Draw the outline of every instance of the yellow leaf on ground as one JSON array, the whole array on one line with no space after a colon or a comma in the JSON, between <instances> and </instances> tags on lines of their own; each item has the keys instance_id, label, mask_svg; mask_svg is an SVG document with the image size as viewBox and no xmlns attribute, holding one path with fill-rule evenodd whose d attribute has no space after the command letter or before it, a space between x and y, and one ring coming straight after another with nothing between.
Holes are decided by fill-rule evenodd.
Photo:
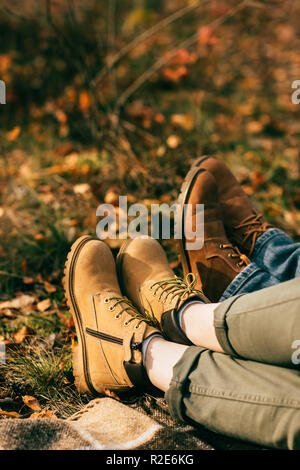
<instances>
[{"instance_id":1,"label":"yellow leaf on ground","mask_svg":"<svg viewBox=\"0 0 300 470\"><path fill-rule=\"evenodd\" d=\"M41 312L43 312L49 308L50 308L51 304L51 300L49 299L50 298L46 299L42 301L38 302L37 307L37 309Z\"/></svg>"},{"instance_id":2,"label":"yellow leaf on ground","mask_svg":"<svg viewBox=\"0 0 300 470\"><path fill-rule=\"evenodd\" d=\"M34 397L27 395L23 396L22 395L22 399L25 404L30 408L35 411L40 411L41 409L41 407L37 399Z\"/></svg>"}]
</instances>

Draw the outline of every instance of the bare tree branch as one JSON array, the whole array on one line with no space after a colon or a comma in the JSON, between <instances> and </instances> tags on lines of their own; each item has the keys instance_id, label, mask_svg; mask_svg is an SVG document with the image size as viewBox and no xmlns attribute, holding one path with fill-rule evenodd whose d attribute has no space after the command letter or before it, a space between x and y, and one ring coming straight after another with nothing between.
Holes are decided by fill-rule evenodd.
<instances>
[{"instance_id":1,"label":"bare tree branch","mask_svg":"<svg viewBox=\"0 0 300 470\"><path fill-rule=\"evenodd\" d=\"M94 79L92 83L93 86L97 86L103 77L127 54L142 42L148 39L162 29L169 25L173 22L198 8L210 0L201 0L203 1L198 1L190 5L184 7L155 24L154 26L148 29L139 35L129 43L122 48L110 59L109 64L104 67L101 71Z\"/></svg>"},{"instance_id":2,"label":"bare tree branch","mask_svg":"<svg viewBox=\"0 0 300 470\"><path fill-rule=\"evenodd\" d=\"M109 56L113 53L115 44L115 23L116 17L115 19L116 7L116 0L108 0L108 36L107 40L108 52L108 56ZM117 96L117 90L116 77L115 68L111 67L113 68L109 68L108 72L110 73L110 82L112 86L114 98L115 97Z\"/></svg>"},{"instance_id":3,"label":"bare tree branch","mask_svg":"<svg viewBox=\"0 0 300 470\"><path fill-rule=\"evenodd\" d=\"M22 20L25 21L30 21L37 22L44 18L44 15L33 16L29 16L29 17L19 14L7 7L2 7L2 11L6 14Z\"/></svg>"},{"instance_id":4,"label":"bare tree branch","mask_svg":"<svg viewBox=\"0 0 300 470\"><path fill-rule=\"evenodd\" d=\"M161 58L154 62L152 66L149 68L124 91L120 96L117 101L116 110L125 104L129 97L134 93L146 82L158 71L167 64L177 55L178 49L182 48L186 49L190 47L197 42L198 38L198 33L195 33L190 37L186 39L179 44L174 48L165 56ZM229 18L233 16L239 11L243 9L252 4L251 0L243 0L238 6L233 8L226 14L218 18L206 26L216 29L220 25L226 22Z\"/></svg>"}]
</instances>

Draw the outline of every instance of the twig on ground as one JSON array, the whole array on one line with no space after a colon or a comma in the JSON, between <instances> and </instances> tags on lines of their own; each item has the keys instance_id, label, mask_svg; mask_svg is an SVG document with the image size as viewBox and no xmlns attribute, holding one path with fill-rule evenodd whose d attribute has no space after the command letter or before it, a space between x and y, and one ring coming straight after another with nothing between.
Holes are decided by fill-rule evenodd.
<instances>
[{"instance_id":1,"label":"twig on ground","mask_svg":"<svg viewBox=\"0 0 300 470\"><path fill-rule=\"evenodd\" d=\"M169 25L173 22L198 8L209 0L204 0L201 2L196 2L190 5L184 7L155 24L153 27L149 28L145 31L139 35L126 45L117 53L109 60L109 64L106 65L94 79L92 82L92 86L97 86L105 75L126 55L130 52L137 46L144 41L148 39L162 29Z\"/></svg>"},{"instance_id":2,"label":"twig on ground","mask_svg":"<svg viewBox=\"0 0 300 470\"><path fill-rule=\"evenodd\" d=\"M130 96L134 93L145 83L158 71L173 59L176 55L179 49L183 48L187 49L197 42L199 37L198 32L183 41L174 48L165 56L161 58L156 61L125 90L119 97L116 104L116 110L123 106ZM237 13L237 12L242 10L251 4L251 0L243 0L238 6L233 8L226 14L218 18L207 25L213 29L215 29Z\"/></svg>"}]
</instances>

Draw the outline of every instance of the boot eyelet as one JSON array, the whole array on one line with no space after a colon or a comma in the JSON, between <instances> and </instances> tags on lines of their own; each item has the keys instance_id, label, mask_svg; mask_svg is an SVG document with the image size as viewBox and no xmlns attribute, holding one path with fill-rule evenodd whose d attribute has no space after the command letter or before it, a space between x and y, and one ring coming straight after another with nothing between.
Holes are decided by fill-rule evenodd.
<instances>
[{"instance_id":1,"label":"boot eyelet","mask_svg":"<svg viewBox=\"0 0 300 470\"><path fill-rule=\"evenodd\" d=\"M105 298L104 301L104 303L109 303L110 299L109 298Z\"/></svg>"},{"instance_id":2,"label":"boot eyelet","mask_svg":"<svg viewBox=\"0 0 300 470\"><path fill-rule=\"evenodd\" d=\"M136 326L135 327L134 326L135 330L139 329L141 325Z\"/></svg>"},{"instance_id":3,"label":"boot eyelet","mask_svg":"<svg viewBox=\"0 0 300 470\"><path fill-rule=\"evenodd\" d=\"M114 317L115 319L119 319L120 317L119 313L118 315L117 313Z\"/></svg>"},{"instance_id":4,"label":"boot eyelet","mask_svg":"<svg viewBox=\"0 0 300 470\"><path fill-rule=\"evenodd\" d=\"M219 247L221 249L225 248L224 247L223 244L220 244Z\"/></svg>"},{"instance_id":5,"label":"boot eyelet","mask_svg":"<svg viewBox=\"0 0 300 470\"><path fill-rule=\"evenodd\" d=\"M230 252L228 255L229 258L232 258L232 254Z\"/></svg>"},{"instance_id":6,"label":"boot eyelet","mask_svg":"<svg viewBox=\"0 0 300 470\"><path fill-rule=\"evenodd\" d=\"M129 323L126 321L124 323L125 328L126 327L127 327Z\"/></svg>"},{"instance_id":7,"label":"boot eyelet","mask_svg":"<svg viewBox=\"0 0 300 470\"><path fill-rule=\"evenodd\" d=\"M109 311L113 311L115 308L116 307L110 306L109 309Z\"/></svg>"}]
</instances>

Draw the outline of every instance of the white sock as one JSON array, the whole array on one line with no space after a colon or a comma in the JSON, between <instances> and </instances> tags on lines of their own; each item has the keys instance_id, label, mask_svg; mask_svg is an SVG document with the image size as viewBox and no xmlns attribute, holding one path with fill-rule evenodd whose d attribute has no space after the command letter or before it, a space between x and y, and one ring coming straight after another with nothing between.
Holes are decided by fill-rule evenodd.
<instances>
[{"instance_id":1,"label":"white sock","mask_svg":"<svg viewBox=\"0 0 300 470\"><path fill-rule=\"evenodd\" d=\"M146 354L150 341L154 338L157 337L161 337L162 339L162 335L158 333L155 333L144 340L142 344L142 351L143 361L143 365L145 368Z\"/></svg>"},{"instance_id":2,"label":"white sock","mask_svg":"<svg viewBox=\"0 0 300 470\"><path fill-rule=\"evenodd\" d=\"M193 304L203 304L203 302L196 300L195 300L188 303L181 308L179 309L178 314L178 323L181 329L182 329L182 319L183 315L187 308L188 308Z\"/></svg>"}]
</instances>

